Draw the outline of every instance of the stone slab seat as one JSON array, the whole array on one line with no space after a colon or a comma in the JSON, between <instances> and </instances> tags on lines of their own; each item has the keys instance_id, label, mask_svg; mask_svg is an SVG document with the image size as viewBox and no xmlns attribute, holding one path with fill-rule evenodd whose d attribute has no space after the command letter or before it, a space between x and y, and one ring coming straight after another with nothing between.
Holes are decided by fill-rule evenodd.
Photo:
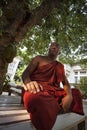
<instances>
[{"instance_id":1,"label":"stone slab seat","mask_svg":"<svg viewBox=\"0 0 87 130\"><path fill-rule=\"evenodd\" d=\"M1 96L0 97L0 130L35 130L35 129L31 122L30 118L29 113L28 114L23 105L24 104L20 104L21 99L20 96L9 96L3 95ZM85 115L83 116L73 113L69 113L58 115L57 119L55 123L55 125L54 125L52 130L87 130L87 107L86 102L85 104L83 100L84 108Z\"/></svg>"},{"instance_id":2,"label":"stone slab seat","mask_svg":"<svg viewBox=\"0 0 87 130\"><path fill-rule=\"evenodd\" d=\"M13 107L15 106L10 107L2 106L0 108L0 130L19 130L17 129L22 130L35 130L35 129L31 122L29 114L27 112L23 106L19 106ZM87 105L85 108L84 106L85 115L83 116L73 113L69 113L58 115L57 119L54 126L52 130L87 130L85 123L86 122L87 124L87 121L85 121L87 117L86 118L87 112Z\"/></svg>"}]
</instances>

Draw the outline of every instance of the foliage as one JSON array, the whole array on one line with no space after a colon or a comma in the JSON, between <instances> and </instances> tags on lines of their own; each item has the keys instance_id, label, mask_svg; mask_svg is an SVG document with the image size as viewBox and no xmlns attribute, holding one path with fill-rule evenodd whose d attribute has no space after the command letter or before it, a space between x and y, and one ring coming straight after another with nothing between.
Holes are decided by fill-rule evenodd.
<instances>
[{"instance_id":1,"label":"foliage","mask_svg":"<svg viewBox=\"0 0 87 130\"><path fill-rule=\"evenodd\" d=\"M10 84L9 86L10 78L7 74L3 85L3 91L8 92L10 89Z\"/></svg>"},{"instance_id":2,"label":"foliage","mask_svg":"<svg viewBox=\"0 0 87 130\"><path fill-rule=\"evenodd\" d=\"M58 3L60 3L60 8L58 7L54 8L54 9L51 13L50 11L50 15L45 18L42 18L42 22L38 23L40 22L38 21L37 25L33 26L27 33L25 38L20 42L19 41L18 50L18 55L22 56L24 59L26 64L29 61L33 55L40 54L44 54L44 52L47 53L47 48L48 44L52 41L56 41L60 43L62 51L61 52L60 59L64 61L62 62L70 62L71 64L74 62L80 62L78 61L82 59L84 52L86 56L87 54L87 52L84 51L83 46L85 44L87 45L87 20L87 0L80 0L76 1L68 0L70 1L64 0ZM3 16L0 23L0 33L1 35L3 31L6 31L5 34L8 32L8 34L12 35L12 41L17 33L14 31L17 26L21 24L21 28L25 25L28 19L29 21L30 15L28 14L33 14L33 11L41 6L42 2L46 0L25 0L20 2L20 1L15 0L9 1L11 0L2 0L4 1L0 1L0 17ZM22 16L20 16L23 12L23 19L22 23L17 24L18 19L21 19ZM25 53L23 54L19 48L24 48L22 47L26 47L27 49ZM50 1L51 2L54 3L54 1L52 0L48 0L48 5ZM13 30L10 30L10 24L11 26ZM16 31L22 30L18 28ZM38 15L38 10L36 10L37 12ZM78 49L77 53L76 50L76 49ZM17 19L18 14L19 16ZM15 24L14 22L15 20ZM7 28L8 26L8 30ZM80 45L80 49L79 47Z\"/></svg>"},{"instance_id":3,"label":"foliage","mask_svg":"<svg viewBox=\"0 0 87 130\"><path fill-rule=\"evenodd\" d=\"M79 82L78 87L82 93L83 97L83 98L87 98L87 77L81 77L80 81Z\"/></svg>"},{"instance_id":4,"label":"foliage","mask_svg":"<svg viewBox=\"0 0 87 130\"><path fill-rule=\"evenodd\" d=\"M16 55L16 46L10 43L7 47L6 46L3 52L3 58L7 63L11 63L13 60L13 59Z\"/></svg>"},{"instance_id":5,"label":"foliage","mask_svg":"<svg viewBox=\"0 0 87 130\"><path fill-rule=\"evenodd\" d=\"M15 83L20 84L22 83L22 81L21 77L24 70L26 66L27 65L25 65L22 63L20 64L19 65L16 72L14 79Z\"/></svg>"},{"instance_id":6,"label":"foliage","mask_svg":"<svg viewBox=\"0 0 87 130\"><path fill-rule=\"evenodd\" d=\"M21 49L18 49L18 55L22 56L23 57L26 64L27 64L34 55L41 54L46 54L48 45L51 41L56 41L60 43L61 47L61 51L60 60L62 60L64 63L67 62L71 64L82 61L81 60L84 53L86 55L87 53L83 47L84 44L87 44L87 27L87 22L86 11L87 1L85 0L81 0L83 1L76 1L78 2L72 1L68 1L70 2L63 1L62 4L62 11L61 8L57 9L54 9L50 15L44 19L42 19L42 23L43 24L32 27L32 29L27 32L25 39L22 40L19 45L18 48L22 48L26 47L27 48L25 52L22 52ZM33 7L34 8L40 5L41 0L37 0L35 4L35 1L27 1L27 3L30 7L32 4L31 12ZM78 50L78 51L75 50L79 49ZM84 61L83 63L85 63Z\"/></svg>"},{"instance_id":7,"label":"foliage","mask_svg":"<svg viewBox=\"0 0 87 130\"><path fill-rule=\"evenodd\" d=\"M33 9L40 5L40 2L41 4L42 0L25 0L26 3L29 7L31 11Z\"/></svg>"}]
</instances>

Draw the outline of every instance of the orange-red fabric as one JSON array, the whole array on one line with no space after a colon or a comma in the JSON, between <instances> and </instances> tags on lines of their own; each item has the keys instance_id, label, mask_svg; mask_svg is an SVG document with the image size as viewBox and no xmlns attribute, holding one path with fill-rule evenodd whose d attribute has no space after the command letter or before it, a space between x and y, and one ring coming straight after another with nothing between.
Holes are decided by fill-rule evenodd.
<instances>
[{"instance_id":1,"label":"orange-red fabric","mask_svg":"<svg viewBox=\"0 0 87 130\"><path fill-rule=\"evenodd\" d=\"M30 92L25 92L24 97L24 104L27 110L30 114L31 120L34 125L35 126L37 130L51 130L54 124L59 111L60 111L60 107L59 105L53 97L46 92L41 92L37 94L29 93Z\"/></svg>"},{"instance_id":2,"label":"orange-red fabric","mask_svg":"<svg viewBox=\"0 0 87 130\"><path fill-rule=\"evenodd\" d=\"M58 87L56 88L60 87L60 84L59 84L62 80L63 82L64 72L64 66L59 62L55 61L49 64L45 65L44 65L36 69L38 70L34 71L32 75L31 76L31 80L35 80L42 84L44 88L45 87L50 86L54 87Z\"/></svg>"},{"instance_id":3,"label":"orange-red fabric","mask_svg":"<svg viewBox=\"0 0 87 130\"><path fill-rule=\"evenodd\" d=\"M43 91L39 92L40 93L34 94L29 92L25 92L23 97L24 103L24 105L31 116L31 120L34 125L35 126L37 130L51 130L55 122L56 118L58 114L61 110L60 104L62 99L66 94L64 90L65 89L60 88L60 82L64 81L63 80L64 74L64 66L60 63L56 61L50 64L45 65L38 68L37 69L31 76L31 80L33 80L39 82L43 87L44 88ZM73 101L70 108L70 111L83 115L84 114L83 110L82 101L82 97L80 91L77 89L72 89Z\"/></svg>"}]
</instances>

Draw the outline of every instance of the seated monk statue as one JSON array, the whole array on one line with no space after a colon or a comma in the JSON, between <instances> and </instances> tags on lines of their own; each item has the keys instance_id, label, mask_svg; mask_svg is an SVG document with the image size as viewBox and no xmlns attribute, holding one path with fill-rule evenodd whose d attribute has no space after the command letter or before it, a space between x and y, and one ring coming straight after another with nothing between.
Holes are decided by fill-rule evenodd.
<instances>
[{"instance_id":1,"label":"seated monk statue","mask_svg":"<svg viewBox=\"0 0 87 130\"><path fill-rule=\"evenodd\" d=\"M32 123L35 126L36 130L52 130L54 124L59 113L60 114L62 112L64 113L69 112L73 112L79 114L84 115L82 101L82 96L80 92L77 88L70 88L70 85L65 75L64 69L64 65L58 61L56 59L58 55L60 52L60 47L58 43L54 42L49 45L49 47L48 54L43 56L39 55L33 58L29 65L27 66L22 75L23 85L24 89L23 98L24 105L27 111L29 112ZM60 87L60 83L64 84L63 85L63 87Z\"/></svg>"}]
</instances>

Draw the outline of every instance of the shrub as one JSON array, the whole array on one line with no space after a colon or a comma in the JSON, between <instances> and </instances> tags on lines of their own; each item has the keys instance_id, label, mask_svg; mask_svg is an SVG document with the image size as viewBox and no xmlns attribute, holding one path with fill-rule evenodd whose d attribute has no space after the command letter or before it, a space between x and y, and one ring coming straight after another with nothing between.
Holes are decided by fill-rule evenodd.
<instances>
[{"instance_id":1,"label":"shrub","mask_svg":"<svg viewBox=\"0 0 87 130\"><path fill-rule=\"evenodd\" d=\"M10 83L10 78L7 74L3 85L3 91L8 92L9 92L10 88L9 81Z\"/></svg>"},{"instance_id":2,"label":"shrub","mask_svg":"<svg viewBox=\"0 0 87 130\"><path fill-rule=\"evenodd\" d=\"M79 82L78 87L80 90L83 96L83 98L87 98L87 77L81 77L80 81Z\"/></svg>"}]
</instances>

